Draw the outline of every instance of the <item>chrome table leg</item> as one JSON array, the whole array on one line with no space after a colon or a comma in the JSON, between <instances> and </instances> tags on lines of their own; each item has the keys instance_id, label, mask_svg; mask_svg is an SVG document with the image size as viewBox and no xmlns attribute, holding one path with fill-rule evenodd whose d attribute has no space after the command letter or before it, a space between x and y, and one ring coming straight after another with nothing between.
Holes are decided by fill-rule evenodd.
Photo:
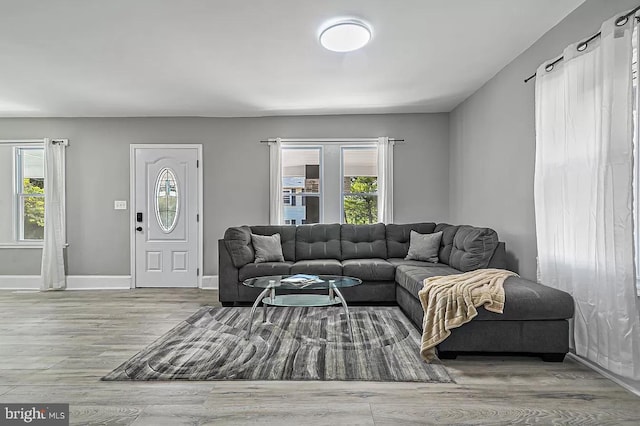
<instances>
[{"instance_id":1,"label":"chrome table leg","mask_svg":"<svg viewBox=\"0 0 640 426\"><path fill-rule=\"evenodd\" d=\"M268 304L263 304L263 323L267 323L268 321ZM275 288L271 287L270 290L269 296L271 303L273 303L276 297Z\"/></svg>"},{"instance_id":2,"label":"chrome table leg","mask_svg":"<svg viewBox=\"0 0 640 426\"><path fill-rule=\"evenodd\" d=\"M255 301L250 312L250 316L249 321L247 328L247 339L250 337L253 319L254 314L256 309L258 305L261 301L267 294L270 290L269 288L265 288L260 294Z\"/></svg>"},{"instance_id":3,"label":"chrome table leg","mask_svg":"<svg viewBox=\"0 0 640 426\"><path fill-rule=\"evenodd\" d=\"M349 310L345 299L344 297L338 289L338 288L334 286L329 289L334 291L340 299L342 305L344 309L346 315L346 319L350 336L350 337L353 342L353 337L352 326L351 326Z\"/></svg>"}]
</instances>

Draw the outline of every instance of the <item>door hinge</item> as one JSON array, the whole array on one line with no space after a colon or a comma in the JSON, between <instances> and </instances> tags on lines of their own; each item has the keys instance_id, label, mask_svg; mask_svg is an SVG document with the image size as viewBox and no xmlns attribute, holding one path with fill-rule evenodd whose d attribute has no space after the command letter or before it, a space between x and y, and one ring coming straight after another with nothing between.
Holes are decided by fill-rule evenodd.
<instances>
[{"instance_id":1,"label":"door hinge","mask_svg":"<svg viewBox=\"0 0 640 426\"><path fill-rule=\"evenodd\" d=\"M197 214L196 217L196 221L199 222L199 214Z\"/></svg>"},{"instance_id":2,"label":"door hinge","mask_svg":"<svg viewBox=\"0 0 640 426\"><path fill-rule=\"evenodd\" d=\"M196 167L199 168L199 160L196 160Z\"/></svg>"},{"instance_id":3,"label":"door hinge","mask_svg":"<svg viewBox=\"0 0 640 426\"><path fill-rule=\"evenodd\" d=\"M197 276L200 276L200 270L201 269L197 268Z\"/></svg>"}]
</instances>

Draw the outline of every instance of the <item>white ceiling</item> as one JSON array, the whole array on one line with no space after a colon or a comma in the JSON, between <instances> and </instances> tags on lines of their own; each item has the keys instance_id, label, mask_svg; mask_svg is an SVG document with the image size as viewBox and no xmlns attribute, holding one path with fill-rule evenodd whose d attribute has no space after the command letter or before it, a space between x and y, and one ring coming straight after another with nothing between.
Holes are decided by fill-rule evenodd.
<instances>
[{"instance_id":1,"label":"white ceiling","mask_svg":"<svg viewBox=\"0 0 640 426\"><path fill-rule=\"evenodd\" d=\"M165 0L0 0L0 116L250 116L320 114L420 112L449 112L585 0ZM338 16L363 19L373 27L373 40L363 50L349 53L326 52L318 42L319 27Z\"/></svg>"}]
</instances>

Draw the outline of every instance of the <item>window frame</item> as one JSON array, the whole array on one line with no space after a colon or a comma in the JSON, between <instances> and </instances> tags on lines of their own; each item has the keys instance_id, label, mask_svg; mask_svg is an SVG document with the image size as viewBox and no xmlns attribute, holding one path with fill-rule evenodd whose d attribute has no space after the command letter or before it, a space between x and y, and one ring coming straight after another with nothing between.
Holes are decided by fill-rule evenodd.
<instances>
[{"instance_id":1,"label":"window frame","mask_svg":"<svg viewBox=\"0 0 640 426\"><path fill-rule=\"evenodd\" d=\"M344 219L344 150L354 149L374 150L378 156L378 138L372 138L352 139L346 138L344 139L330 139L283 141L281 148L281 156L285 150L301 149L305 150L314 149L319 150L319 188L318 193L300 192L285 194L284 187L281 196L302 197L296 205L305 206L305 196L319 196L319 223L332 223L337 222L342 224L346 223ZM329 161L336 164L330 167L331 178L327 182L327 165ZM381 194L377 190L375 193L359 194L353 195L374 195L378 200ZM293 205L284 203L284 198L281 202L283 210L283 224L284 222L284 208ZM326 200L329 194L336 197L335 202ZM336 184L336 189L327 190L329 183L332 189ZM379 214L374 223L378 223L380 219ZM326 222L328 216L331 222ZM326 208L330 208L328 214ZM379 169L377 177L379 178Z\"/></svg>"},{"instance_id":2,"label":"window frame","mask_svg":"<svg viewBox=\"0 0 640 426\"><path fill-rule=\"evenodd\" d=\"M7 140L0 140L0 146L8 146L11 150L11 164L12 170L11 183L11 221L10 225L11 229L11 240L0 241L0 249L42 249L44 246L44 240L18 240L18 212L17 183L16 157L15 148L40 148L45 149L45 145L54 139L9 139ZM62 155L63 169L62 180L62 189L61 200L66 209L66 150L63 150ZM68 247L66 228L66 214L62 226L62 232L65 242L64 247ZM61 143L66 147L68 144L68 139L57 139L53 140L57 143Z\"/></svg>"},{"instance_id":3,"label":"window frame","mask_svg":"<svg viewBox=\"0 0 640 426\"><path fill-rule=\"evenodd\" d=\"M42 150L44 159L44 144L40 147L33 145L19 145L13 146L13 180L14 178L13 193L14 206L13 211L13 228L14 242L21 245L28 244L37 244L41 246L44 244L44 239L28 239L24 237L24 199L33 197L45 199L47 193L39 194L28 194L24 193L24 179L23 152L29 150Z\"/></svg>"}]
</instances>

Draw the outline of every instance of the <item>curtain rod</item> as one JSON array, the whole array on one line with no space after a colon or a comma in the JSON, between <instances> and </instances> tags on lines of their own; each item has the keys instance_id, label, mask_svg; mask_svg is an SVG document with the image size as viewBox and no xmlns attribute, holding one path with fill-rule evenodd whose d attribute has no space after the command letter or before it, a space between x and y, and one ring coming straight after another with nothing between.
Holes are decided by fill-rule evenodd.
<instances>
[{"instance_id":1,"label":"curtain rod","mask_svg":"<svg viewBox=\"0 0 640 426\"><path fill-rule=\"evenodd\" d=\"M292 138L288 139L283 137L280 142L344 142L348 143L357 142L373 142L377 141L377 138ZM389 138L390 141L404 143L405 139ZM264 143L275 142L277 139L269 139L265 140L260 140L259 143Z\"/></svg>"},{"instance_id":2,"label":"curtain rod","mask_svg":"<svg viewBox=\"0 0 640 426\"><path fill-rule=\"evenodd\" d=\"M640 5L629 12L617 18L615 22L615 26L621 26L627 23L628 18L640 10ZM576 49L581 52L585 50L590 42L601 36L601 32L598 32L576 46ZM560 56L559 58L553 61L545 66L545 71L549 72L553 69L555 65L564 59L564 56ZM536 72L534 74L523 80L525 84L536 76ZM637 21L640 21L639 17L635 17Z\"/></svg>"}]
</instances>

